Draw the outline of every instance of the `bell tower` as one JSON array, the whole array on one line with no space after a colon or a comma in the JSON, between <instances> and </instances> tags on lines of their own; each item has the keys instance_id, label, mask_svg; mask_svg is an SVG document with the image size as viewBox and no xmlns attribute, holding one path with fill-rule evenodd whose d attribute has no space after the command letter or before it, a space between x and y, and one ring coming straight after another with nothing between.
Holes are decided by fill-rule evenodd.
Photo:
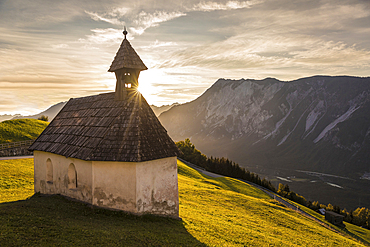
<instances>
[{"instance_id":1,"label":"bell tower","mask_svg":"<svg viewBox=\"0 0 370 247\"><path fill-rule=\"evenodd\" d=\"M137 91L138 85L138 81L139 75L142 70L147 70L147 68L129 42L126 37L128 32L127 32L125 27L123 32L124 38L118 51L117 52L108 72L114 72L116 77L115 100L122 100L126 99L129 94Z\"/></svg>"}]
</instances>

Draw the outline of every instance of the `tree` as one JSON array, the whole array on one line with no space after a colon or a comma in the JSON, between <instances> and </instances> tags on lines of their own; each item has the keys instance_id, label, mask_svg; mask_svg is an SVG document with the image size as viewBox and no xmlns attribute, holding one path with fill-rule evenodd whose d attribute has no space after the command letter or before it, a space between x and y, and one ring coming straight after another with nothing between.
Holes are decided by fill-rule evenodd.
<instances>
[{"instance_id":1,"label":"tree","mask_svg":"<svg viewBox=\"0 0 370 247\"><path fill-rule=\"evenodd\" d=\"M353 223L360 226L366 226L366 225L368 219L367 218L369 213L369 209L367 209L363 207L364 208L357 208L353 213Z\"/></svg>"},{"instance_id":2,"label":"tree","mask_svg":"<svg viewBox=\"0 0 370 247\"><path fill-rule=\"evenodd\" d=\"M202 167L209 171L231 177L236 178L243 179L255 183L275 192L276 188L272 184L271 182L265 179L261 179L258 175L250 172L236 163L229 159L224 157L218 158L208 157L195 148L195 147L188 138L183 141L176 142L177 147L179 148L182 153L179 157L189 162Z\"/></svg>"},{"instance_id":3,"label":"tree","mask_svg":"<svg viewBox=\"0 0 370 247\"><path fill-rule=\"evenodd\" d=\"M333 211L339 214L340 214L341 210L339 206L337 205L333 205Z\"/></svg>"},{"instance_id":4,"label":"tree","mask_svg":"<svg viewBox=\"0 0 370 247\"><path fill-rule=\"evenodd\" d=\"M42 115L37 119L39 120L48 122L48 116Z\"/></svg>"},{"instance_id":5,"label":"tree","mask_svg":"<svg viewBox=\"0 0 370 247\"><path fill-rule=\"evenodd\" d=\"M334 211L334 208L332 204L329 203L326 208L326 210L331 211L335 212Z\"/></svg>"},{"instance_id":6,"label":"tree","mask_svg":"<svg viewBox=\"0 0 370 247\"><path fill-rule=\"evenodd\" d=\"M283 189L285 191L289 193L290 191L289 185L287 184L286 183Z\"/></svg>"},{"instance_id":7,"label":"tree","mask_svg":"<svg viewBox=\"0 0 370 247\"><path fill-rule=\"evenodd\" d=\"M182 153L180 156L180 158L184 159L192 163L205 168L206 166L207 157L198 150L194 148L196 147L191 143L190 139L186 138L185 141L180 141L176 143L177 147L179 148Z\"/></svg>"},{"instance_id":8,"label":"tree","mask_svg":"<svg viewBox=\"0 0 370 247\"><path fill-rule=\"evenodd\" d=\"M282 196L284 197L288 197L287 196L289 192L289 187L288 185L284 185L280 183L279 184L277 193ZM285 190L287 189L288 191Z\"/></svg>"},{"instance_id":9,"label":"tree","mask_svg":"<svg viewBox=\"0 0 370 247\"><path fill-rule=\"evenodd\" d=\"M352 214L349 213L346 209L345 207L342 211L341 209L341 215L345 216L344 217L344 221L351 223L352 221Z\"/></svg>"},{"instance_id":10,"label":"tree","mask_svg":"<svg viewBox=\"0 0 370 247\"><path fill-rule=\"evenodd\" d=\"M320 205L318 201L314 201L311 205L311 209L315 210L315 211L319 209L320 209Z\"/></svg>"}]
</instances>

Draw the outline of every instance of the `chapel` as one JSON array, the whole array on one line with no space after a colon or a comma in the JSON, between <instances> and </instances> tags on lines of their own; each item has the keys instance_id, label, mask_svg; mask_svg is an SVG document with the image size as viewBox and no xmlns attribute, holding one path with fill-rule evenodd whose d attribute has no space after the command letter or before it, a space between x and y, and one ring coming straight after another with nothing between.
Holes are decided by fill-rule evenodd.
<instances>
[{"instance_id":1,"label":"chapel","mask_svg":"<svg viewBox=\"0 0 370 247\"><path fill-rule=\"evenodd\" d=\"M31 146L29 150L34 152L34 190L43 194L59 194L101 207L126 211L135 214L155 214L179 218L179 204L177 170L177 156L181 153L159 121L145 99L138 90L138 80L140 72L147 68L126 38L127 34L125 29L122 43L108 71L116 74L116 85L115 92L70 99L64 107Z\"/></svg>"}]
</instances>

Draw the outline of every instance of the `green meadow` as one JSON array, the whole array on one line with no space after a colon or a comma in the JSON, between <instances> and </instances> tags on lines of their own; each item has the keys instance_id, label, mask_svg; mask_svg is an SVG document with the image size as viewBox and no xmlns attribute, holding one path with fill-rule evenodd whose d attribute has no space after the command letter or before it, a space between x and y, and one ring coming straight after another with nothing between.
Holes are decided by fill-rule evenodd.
<instances>
[{"instance_id":1,"label":"green meadow","mask_svg":"<svg viewBox=\"0 0 370 247\"><path fill-rule=\"evenodd\" d=\"M307 207L302 206L302 205L292 201L285 198L283 199L297 206L302 210L307 213L324 222L343 234L347 235L358 240L367 245L370 246L370 230L360 227L356 225L345 222L344 223L346 227L345 228L339 227L330 223L326 221L325 220L325 216Z\"/></svg>"},{"instance_id":2,"label":"green meadow","mask_svg":"<svg viewBox=\"0 0 370 247\"><path fill-rule=\"evenodd\" d=\"M0 122L0 144L5 143L30 140L36 139L46 127L49 123L44 121L32 119L16 119L14 120L9 120Z\"/></svg>"},{"instance_id":3,"label":"green meadow","mask_svg":"<svg viewBox=\"0 0 370 247\"><path fill-rule=\"evenodd\" d=\"M180 200L180 213L181 221L161 217L149 216L136 216L120 212L96 208L79 202L71 201L57 195L53 196L33 195L33 159L20 159L22 160L0 161L0 246L7 246L123 246L365 246L352 236L344 234L338 234L295 212L281 205L256 188L231 178L212 178L201 174L178 161L179 194Z\"/></svg>"},{"instance_id":4,"label":"green meadow","mask_svg":"<svg viewBox=\"0 0 370 247\"><path fill-rule=\"evenodd\" d=\"M11 202L26 199L34 194L33 182L34 178L33 159L17 159L15 160L4 160L0 161L0 203L7 202Z\"/></svg>"}]
</instances>

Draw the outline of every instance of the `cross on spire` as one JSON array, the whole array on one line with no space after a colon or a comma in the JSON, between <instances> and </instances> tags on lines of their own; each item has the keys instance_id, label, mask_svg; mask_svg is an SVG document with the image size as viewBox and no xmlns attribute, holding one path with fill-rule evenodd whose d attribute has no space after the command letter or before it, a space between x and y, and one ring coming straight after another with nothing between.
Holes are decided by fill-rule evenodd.
<instances>
[{"instance_id":1,"label":"cross on spire","mask_svg":"<svg viewBox=\"0 0 370 247\"><path fill-rule=\"evenodd\" d=\"M124 26L124 30L123 33L125 37L124 36L125 40L128 33L126 29L126 26Z\"/></svg>"}]
</instances>

